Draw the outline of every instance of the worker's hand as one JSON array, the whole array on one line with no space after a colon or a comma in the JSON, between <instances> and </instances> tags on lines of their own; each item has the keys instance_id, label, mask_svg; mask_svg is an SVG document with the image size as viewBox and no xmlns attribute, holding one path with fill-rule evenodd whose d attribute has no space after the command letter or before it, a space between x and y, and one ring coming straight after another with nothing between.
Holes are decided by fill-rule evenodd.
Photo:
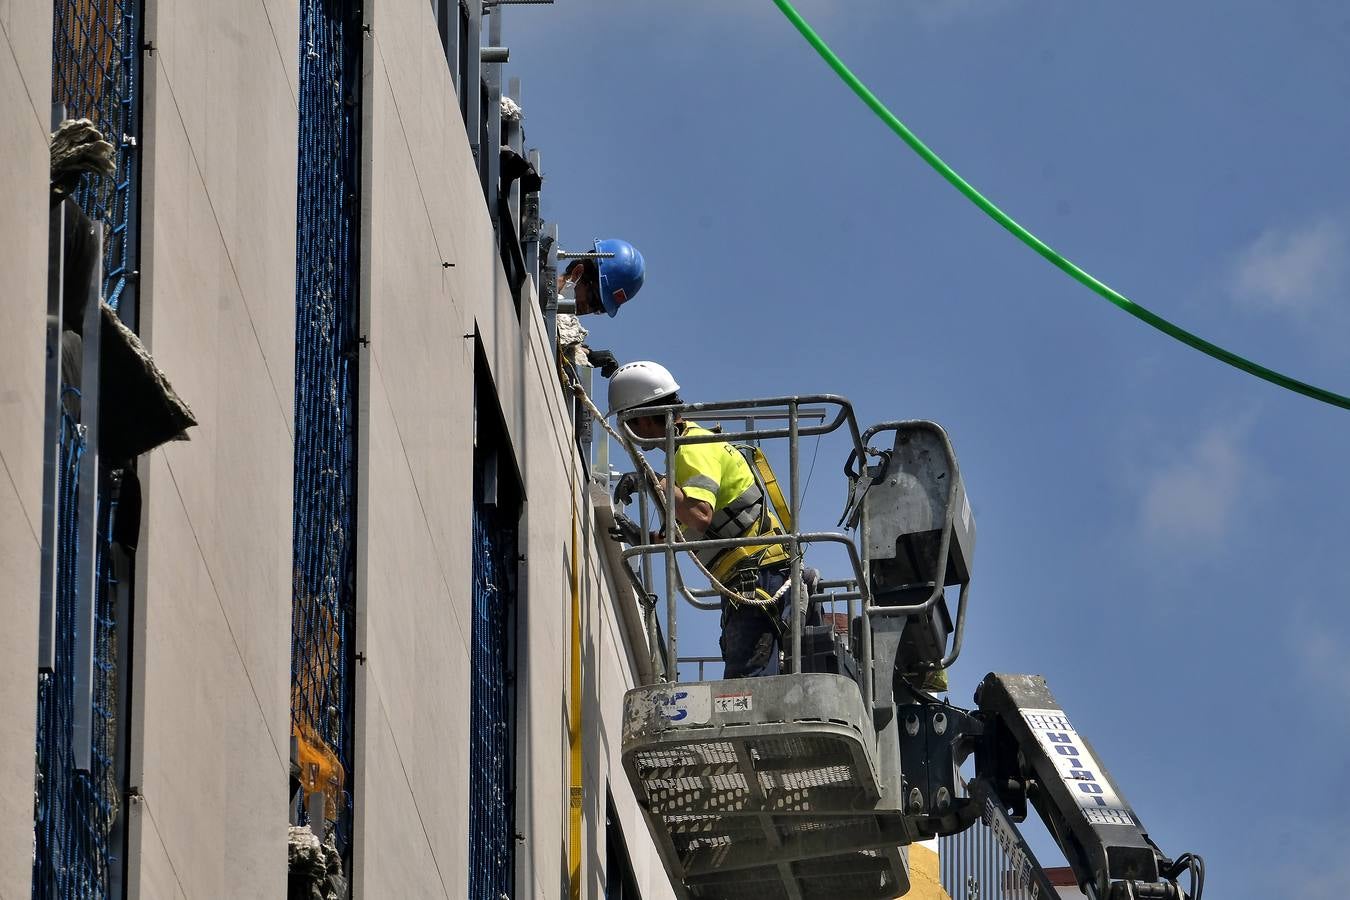
<instances>
[{"instance_id":1,"label":"worker's hand","mask_svg":"<svg viewBox=\"0 0 1350 900\"><path fill-rule=\"evenodd\" d=\"M609 378L616 372L620 365L612 351L592 349L588 349L588 357L592 366L599 369L602 377Z\"/></svg>"},{"instance_id":2,"label":"worker's hand","mask_svg":"<svg viewBox=\"0 0 1350 900\"><path fill-rule=\"evenodd\" d=\"M641 529L625 515L617 512L614 517L614 524L609 530L610 537L617 542L635 545L643 543Z\"/></svg>"},{"instance_id":3,"label":"worker's hand","mask_svg":"<svg viewBox=\"0 0 1350 900\"><path fill-rule=\"evenodd\" d=\"M620 476L614 488L613 496L620 503L626 505L632 502L633 495L644 487L641 472L627 472Z\"/></svg>"}]
</instances>

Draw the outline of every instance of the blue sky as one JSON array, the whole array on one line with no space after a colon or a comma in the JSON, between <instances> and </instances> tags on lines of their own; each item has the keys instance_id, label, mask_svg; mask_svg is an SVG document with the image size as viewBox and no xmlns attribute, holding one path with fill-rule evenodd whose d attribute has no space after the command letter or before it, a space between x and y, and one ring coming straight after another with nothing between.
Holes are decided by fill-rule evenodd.
<instances>
[{"instance_id":1,"label":"blue sky","mask_svg":"<svg viewBox=\"0 0 1350 900\"><path fill-rule=\"evenodd\" d=\"M565 247L615 235L634 241L648 260L647 287L617 320L591 320L593 345L669 364L690 400L833 391L853 398L862 420L932 417L950 430L979 524L969 638L953 676L953 700L964 704L986 671L1042 672L1164 849L1205 854L1212 898L1342 897L1350 880L1347 743L1350 739L1350 568L1344 548L1350 517L1350 414L1274 388L1177 344L1075 285L984 217L915 157L849 93L767 0L561 0L556 6L506 8L507 74L521 77L527 139L544 153L546 218L559 223ZM1350 317L1350 6L1336 0L1099 4L1054 0L800 0L801 12L906 123L990 198L1083 267L1155 312L1264 364L1345 394L1350 388L1344 341ZM832 526L843 498L842 445L822 441L805 511L818 528ZM681 615L684 635L700 634L713 652L714 616Z\"/></svg>"}]
</instances>

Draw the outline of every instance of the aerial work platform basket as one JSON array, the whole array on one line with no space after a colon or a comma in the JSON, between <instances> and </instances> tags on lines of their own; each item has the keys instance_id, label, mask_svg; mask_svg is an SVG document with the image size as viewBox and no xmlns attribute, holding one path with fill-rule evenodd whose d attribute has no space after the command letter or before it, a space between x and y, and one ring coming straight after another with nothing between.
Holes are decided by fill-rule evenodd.
<instances>
[{"instance_id":1,"label":"aerial work platform basket","mask_svg":"<svg viewBox=\"0 0 1350 900\"><path fill-rule=\"evenodd\" d=\"M622 760L673 883L682 896L694 898L894 898L908 889L908 877L895 828L896 810L885 806L897 796L896 785L885 784L877 766L876 737L855 681L833 674L802 674L749 679L655 685L630 691L625 700Z\"/></svg>"},{"instance_id":2,"label":"aerial work platform basket","mask_svg":"<svg viewBox=\"0 0 1350 900\"><path fill-rule=\"evenodd\" d=\"M674 536L658 544L647 539L623 552L642 568L629 571L647 615L655 669L672 680L631 690L624 699L623 763L677 895L688 898L894 898L909 890L905 845L935 833L923 823L935 799L914 800L916 788L901 776L896 693L888 673L921 673L948 666L959 650L974 532L953 455L943 430L928 422L895 422L860 431L847 401L832 394L722 403L643 408L642 415L665 415L665 438L643 440L625 428L627 448L663 448L669 485L677 448L687 443L788 440L790 507L786 534L753 538L757 544L776 542L787 548L792 572L786 597L783 676L678 682L676 607L680 595L698 609L719 609L721 590L690 590L681 579L676 555L744 543L750 538L680 541ZM859 529L859 542L842 533L802 531L800 525L799 439L840 430L852 439L846 519ZM808 612L827 595L808 593L802 553L814 543L844 549L852 576L832 583L831 600L848 602L847 628L808 624ZM682 418L746 423L746 430L692 437L676 426ZM665 642L656 623L651 562L664 556L666 580ZM648 535L649 505L662 510L665 523L675 515L671 496L652 489L640 495L641 534ZM866 446L873 434L895 432L896 448L877 451ZM947 608L943 590L950 583L963 588L956 617ZM776 417L783 427L753 427ZM868 505L871 490L885 505ZM869 555L878 561L869 577Z\"/></svg>"}]
</instances>

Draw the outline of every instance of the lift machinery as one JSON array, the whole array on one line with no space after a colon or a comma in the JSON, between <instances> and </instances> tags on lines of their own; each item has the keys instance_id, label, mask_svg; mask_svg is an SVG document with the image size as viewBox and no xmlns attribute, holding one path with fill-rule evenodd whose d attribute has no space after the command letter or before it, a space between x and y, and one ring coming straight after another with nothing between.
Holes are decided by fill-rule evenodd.
<instances>
[{"instance_id":1,"label":"lift machinery","mask_svg":"<svg viewBox=\"0 0 1350 900\"><path fill-rule=\"evenodd\" d=\"M946 432L931 421L886 422L860 432L848 401L832 394L642 409L667 419L664 439L642 440L619 422L630 452L657 447L666 450L667 476L677 447L694 441L788 440L792 527L778 539L792 555L791 641L784 651L785 674L771 677L684 682L678 680L676 596L704 609L721 607L715 591L687 589L677 566L677 555L736 541L682 541L640 542L623 551L646 615L654 667L665 679L629 691L624 700L622 761L676 892L682 898L893 898L908 892L907 845L956 833L982 820L1021 862L1005 876L1017 884L1020 898L1057 896L1015 826L1034 807L1073 870L1083 893L1095 900L1200 900L1204 870L1197 856L1167 857L1159 850L1085 738L1078 733L1040 676L991 674L982 681L969 711L937 698L922 687L929 676L950 666L961 652L976 532L963 481ZM841 523L858 536L800 530L797 445L802 437L845 431L854 445L845 468L850 490ZM800 560L810 544L841 545L853 568L852 576L809 591ZM688 437L675 425L679 418L784 422L782 426ZM807 611L826 600L848 603L848 632L829 622L814 625ZM651 569L657 558L665 560L667 609L664 640L657 623ZM673 518L673 502L653 492L640 501L664 500L666 522ZM963 780L960 767L973 758L973 776ZM957 596L954 619L948 601L949 590Z\"/></svg>"}]
</instances>

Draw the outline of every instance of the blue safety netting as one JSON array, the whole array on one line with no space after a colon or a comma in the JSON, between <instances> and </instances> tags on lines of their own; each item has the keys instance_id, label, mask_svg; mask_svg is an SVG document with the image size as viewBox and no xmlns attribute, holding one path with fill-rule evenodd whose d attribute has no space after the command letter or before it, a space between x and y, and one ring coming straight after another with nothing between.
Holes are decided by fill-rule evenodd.
<instances>
[{"instance_id":1,"label":"blue safety netting","mask_svg":"<svg viewBox=\"0 0 1350 900\"><path fill-rule=\"evenodd\" d=\"M514 523L498 505L484 501L484 473L481 463L475 466L475 500L473 514L473 559L470 714L469 900L494 900L513 896L514 843L514 754L512 682L511 667L515 553Z\"/></svg>"},{"instance_id":2,"label":"blue safety netting","mask_svg":"<svg viewBox=\"0 0 1350 900\"><path fill-rule=\"evenodd\" d=\"M76 562L79 556L79 521L75 514L81 489L80 467L86 448L85 437L74 418L67 413L61 419L57 489L61 514L57 526L55 597L56 635L54 671L39 674L36 758L35 814L32 895L42 900L104 898L113 894L112 864L117 851L109 841L120 810L120 792L115 764L117 733L117 631L114 613L114 584L107 561L107 541L117 509L114 503L104 503L97 532L92 750L89 771L76 770L73 744L75 659L79 601Z\"/></svg>"},{"instance_id":3,"label":"blue safety netting","mask_svg":"<svg viewBox=\"0 0 1350 900\"><path fill-rule=\"evenodd\" d=\"M58 494L53 609L55 620L53 668L38 677L32 897L42 900L104 898L121 894L116 875L121 847L114 835L120 813L122 792L118 769L119 685L123 679L118 653L120 637L116 611L116 585L109 560L109 538L117 508L110 491L100 491L94 560L93 709L89 770L75 769L75 652L80 640L79 601L79 511L81 494L98 488L97 484L81 483L80 464L89 444L77 418L78 387L71 385L45 401L61 408L56 484L46 487ZM90 118L115 148L116 171L112 177L85 176L73 198L85 214L104 227L103 296L116 309L133 283L136 266L137 135L139 128L139 68L141 5L137 0L56 0L53 6L52 102L61 106L67 118Z\"/></svg>"},{"instance_id":4,"label":"blue safety netting","mask_svg":"<svg viewBox=\"0 0 1350 900\"><path fill-rule=\"evenodd\" d=\"M53 102L63 104L67 118L90 118L116 148L116 173L110 178L86 176L73 198L91 219L105 224L104 298L116 310L136 270L135 221L138 171L135 136L139 133L140 92L139 71L141 4L136 0L58 0L54 3Z\"/></svg>"},{"instance_id":5,"label":"blue safety netting","mask_svg":"<svg viewBox=\"0 0 1350 900\"><path fill-rule=\"evenodd\" d=\"M358 0L302 0L300 11L300 45L295 403L294 576L292 639L292 721L305 737L321 744L317 751L334 756L341 768L335 824L338 848L346 855L350 847L352 744L352 668L354 664L355 488L359 299L358 280L360 84L362 32ZM296 820L307 821L303 799L297 801ZM322 823L310 824L322 836Z\"/></svg>"}]
</instances>

